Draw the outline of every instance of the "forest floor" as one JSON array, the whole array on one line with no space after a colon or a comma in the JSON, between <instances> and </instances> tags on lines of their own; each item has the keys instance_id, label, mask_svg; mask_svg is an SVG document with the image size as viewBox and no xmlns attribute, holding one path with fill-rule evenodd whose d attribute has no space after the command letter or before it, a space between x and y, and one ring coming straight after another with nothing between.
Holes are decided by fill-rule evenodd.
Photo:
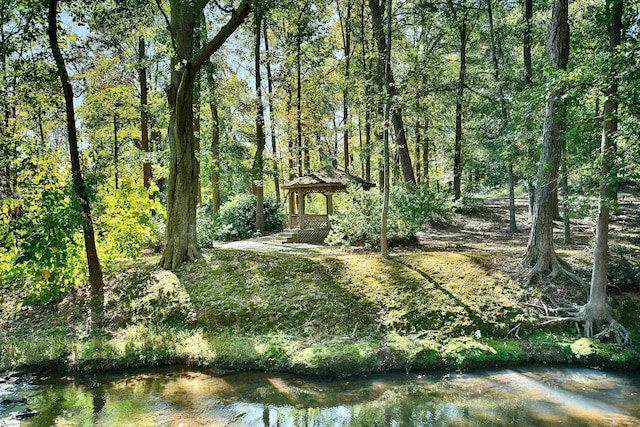
<instances>
[{"instance_id":1,"label":"forest floor","mask_svg":"<svg viewBox=\"0 0 640 427\"><path fill-rule=\"evenodd\" d=\"M376 371L443 368L458 369L528 362L572 363L613 368L627 368L640 366L640 292L640 197L637 192L620 193L621 208L612 221L611 303L614 315L630 330L634 344L629 347L580 338L574 325L541 325L540 316L550 303L547 294L559 301L585 302L585 290L568 282L541 280L527 287L522 282L526 272L520 263L528 238L526 199L517 198L519 233L508 234L507 198L482 198L451 226L430 228L419 234L417 245L393 248L390 259L359 249L307 245L282 250L267 239L243 242L240 246L226 245L205 252L204 260L188 264L175 273L156 269L158 255L117 263L106 275L106 320L101 330L91 330L87 322L88 290L82 287L44 305L22 305L24 293L3 294L0 300L0 370L49 368L64 371L89 371L177 363L183 363L222 368L276 370L311 374L346 375ZM561 245L562 223L557 222L557 251L588 283L594 223L587 219L572 219L573 245Z\"/></svg>"}]
</instances>

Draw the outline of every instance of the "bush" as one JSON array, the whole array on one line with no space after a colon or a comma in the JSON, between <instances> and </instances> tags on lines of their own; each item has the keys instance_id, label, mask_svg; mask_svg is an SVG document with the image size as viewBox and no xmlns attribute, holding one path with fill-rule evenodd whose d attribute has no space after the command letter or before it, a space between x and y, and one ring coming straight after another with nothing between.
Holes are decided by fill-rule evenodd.
<instances>
[{"instance_id":1,"label":"bush","mask_svg":"<svg viewBox=\"0 0 640 427\"><path fill-rule=\"evenodd\" d=\"M5 198L0 201L0 292L4 286L25 286L28 301L38 300L45 302L57 296L82 280L85 276L86 260L82 244L82 235L78 232L81 224L80 209L71 185L63 171L55 170L49 173L43 171L24 169L18 178L25 186L18 198ZM47 160L43 159L41 164L48 165Z\"/></svg>"},{"instance_id":2,"label":"bush","mask_svg":"<svg viewBox=\"0 0 640 427\"><path fill-rule=\"evenodd\" d=\"M158 224L151 216L151 209L159 215L165 211L158 201L150 199L149 195L156 191L158 187L154 186L148 190L143 187L141 183L127 177L122 182L119 189L115 190L107 185L101 187L98 194L102 205L96 211L95 229L99 240L98 248L101 261L108 266L115 258L137 258L141 256L145 248L157 245L159 236L157 232Z\"/></svg>"},{"instance_id":3,"label":"bush","mask_svg":"<svg viewBox=\"0 0 640 427\"><path fill-rule=\"evenodd\" d=\"M198 242L203 247L211 247L214 240L228 241L244 239L253 235L255 230L256 204L256 196L248 194L240 194L233 197L221 207L220 211L212 220L205 210L199 211L197 226ZM265 227L264 232L271 232L281 230L284 217L283 207L274 197L265 197L264 201L265 213Z\"/></svg>"},{"instance_id":4,"label":"bush","mask_svg":"<svg viewBox=\"0 0 640 427\"><path fill-rule=\"evenodd\" d=\"M390 196L390 206L388 218L388 239L392 242L406 241L415 238L415 234L429 224L438 223L450 223L455 217L455 203L450 201L448 195L434 192L422 185L393 187ZM357 187L350 187L348 194L350 199L346 206L345 211L331 218L332 228L325 242L331 245L345 244L375 248L379 248L381 219L382 195L377 191L365 191Z\"/></svg>"}]
</instances>

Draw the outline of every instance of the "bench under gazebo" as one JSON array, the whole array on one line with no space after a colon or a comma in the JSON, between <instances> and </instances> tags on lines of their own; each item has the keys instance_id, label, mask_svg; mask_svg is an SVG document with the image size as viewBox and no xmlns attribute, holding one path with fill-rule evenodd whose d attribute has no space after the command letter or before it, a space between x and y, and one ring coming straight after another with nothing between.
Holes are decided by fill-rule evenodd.
<instances>
[{"instance_id":1,"label":"bench under gazebo","mask_svg":"<svg viewBox=\"0 0 640 427\"><path fill-rule=\"evenodd\" d=\"M332 167L326 167L318 171L294 179L285 184L283 188L288 191L287 199L288 203L288 228L295 231L297 235L296 241L307 243L322 243L328 234L330 229L329 216L333 214L333 193L346 192L348 184L356 184L367 190L375 186L375 184L336 168ZM323 194L326 199L326 214L305 214L305 197L313 193Z\"/></svg>"}]
</instances>

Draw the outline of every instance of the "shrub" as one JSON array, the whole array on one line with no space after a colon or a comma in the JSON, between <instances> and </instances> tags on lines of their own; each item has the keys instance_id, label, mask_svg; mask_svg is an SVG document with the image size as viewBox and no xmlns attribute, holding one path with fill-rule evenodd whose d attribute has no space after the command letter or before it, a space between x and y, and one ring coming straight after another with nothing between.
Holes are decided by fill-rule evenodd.
<instances>
[{"instance_id":1,"label":"shrub","mask_svg":"<svg viewBox=\"0 0 640 427\"><path fill-rule=\"evenodd\" d=\"M86 259L83 251L82 236L79 232L81 221L79 213L80 208L69 181L60 170L51 172L25 170L18 177L26 185L18 198L5 198L0 201L0 291L5 286L25 286L28 301L39 300L45 302L55 297L81 281L85 276Z\"/></svg>"},{"instance_id":2,"label":"shrub","mask_svg":"<svg viewBox=\"0 0 640 427\"><path fill-rule=\"evenodd\" d=\"M199 244L204 247L211 247L214 240L226 241L243 239L252 236L255 230L256 204L256 196L248 194L237 194L221 207L220 211L212 220L210 216L206 214L206 210L199 211L197 226L197 231ZM265 213L265 227L264 232L271 232L281 230L284 216L283 206L273 197L265 197L264 201Z\"/></svg>"},{"instance_id":3,"label":"shrub","mask_svg":"<svg viewBox=\"0 0 640 427\"><path fill-rule=\"evenodd\" d=\"M106 186L101 187L98 194L102 209L96 211L95 229L99 240L98 248L101 261L108 265L112 261L117 258L136 258L141 256L145 248L156 245L159 236L156 230L159 224L152 218L151 209L155 210L157 214L163 214L163 208L158 201L149 199L149 193L158 189L154 186L148 190L143 187L141 183L128 177L122 180L119 190Z\"/></svg>"},{"instance_id":4,"label":"shrub","mask_svg":"<svg viewBox=\"0 0 640 427\"><path fill-rule=\"evenodd\" d=\"M388 238L391 242L406 241L414 238L417 232L429 224L438 223L450 223L455 217L455 203L451 202L447 194L433 192L423 185L393 187L390 196L390 206L388 218ZM331 217L332 228L325 242L331 245L345 244L375 248L379 247L381 217L382 195L377 191L365 191L357 187L350 187L348 194L350 199L346 206L344 211Z\"/></svg>"}]
</instances>

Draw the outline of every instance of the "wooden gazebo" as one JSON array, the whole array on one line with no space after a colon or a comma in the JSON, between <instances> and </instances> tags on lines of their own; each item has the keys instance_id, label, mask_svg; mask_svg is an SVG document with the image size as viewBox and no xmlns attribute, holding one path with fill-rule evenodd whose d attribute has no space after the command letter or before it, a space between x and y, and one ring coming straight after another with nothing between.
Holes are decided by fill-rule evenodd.
<instances>
[{"instance_id":1,"label":"wooden gazebo","mask_svg":"<svg viewBox=\"0 0 640 427\"><path fill-rule=\"evenodd\" d=\"M330 227L329 216L333 214L333 193L346 192L348 184L358 184L367 190L375 186L375 184L336 168L332 167L326 167L318 171L296 178L285 184L283 188L288 191L288 228L297 230L297 242L323 242L328 235ZM305 214L305 196L312 193L319 193L324 195L326 199L326 214L315 215Z\"/></svg>"}]
</instances>

